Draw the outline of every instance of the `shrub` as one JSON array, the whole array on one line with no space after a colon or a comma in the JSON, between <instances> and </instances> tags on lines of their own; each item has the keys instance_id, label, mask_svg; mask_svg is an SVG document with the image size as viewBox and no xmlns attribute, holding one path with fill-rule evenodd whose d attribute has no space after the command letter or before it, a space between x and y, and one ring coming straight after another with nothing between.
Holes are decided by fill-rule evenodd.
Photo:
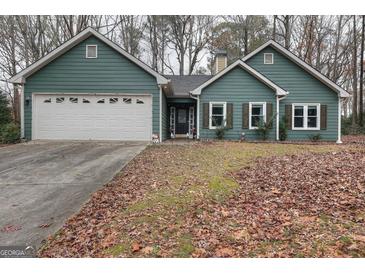
<instances>
[{"instance_id":1,"label":"shrub","mask_svg":"<svg viewBox=\"0 0 365 274\"><path fill-rule=\"evenodd\" d=\"M20 132L19 127L17 124L13 123L9 123L2 126L1 125L0 132L0 142L3 143L14 143L19 142L20 138Z\"/></svg>"},{"instance_id":2,"label":"shrub","mask_svg":"<svg viewBox=\"0 0 365 274\"><path fill-rule=\"evenodd\" d=\"M315 134L308 135L308 137L312 142L316 142L320 140L321 138L321 134L319 133Z\"/></svg>"},{"instance_id":3,"label":"shrub","mask_svg":"<svg viewBox=\"0 0 365 274\"><path fill-rule=\"evenodd\" d=\"M285 141L287 138L287 130L288 130L287 128L285 115L283 115L281 121L279 123L279 137L280 141Z\"/></svg>"},{"instance_id":4,"label":"shrub","mask_svg":"<svg viewBox=\"0 0 365 274\"><path fill-rule=\"evenodd\" d=\"M215 130L215 132L217 139L222 140L224 138L225 132L227 128L226 126L217 126ZM223 121L223 124L225 124L225 121Z\"/></svg>"},{"instance_id":5,"label":"shrub","mask_svg":"<svg viewBox=\"0 0 365 274\"><path fill-rule=\"evenodd\" d=\"M12 119L11 110L9 106L9 102L5 94L2 94L0 91L0 127L11 122Z\"/></svg>"},{"instance_id":6,"label":"shrub","mask_svg":"<svg viewBox=\"0 0 365 274\"><path fill-rule=\"evenodd\" d=\"M365 126L361 127L361 126L357 124L353 125L352 122L352 115L348 116L350 117L342 117L341 122L341 131L343 135L354 135L365 134ZM364 122L365 120L365 114L364 116Z\"/></svg>"},{"instance_id":7,"label":"shrub","mask_svg":"<svg viewBox=\"0 0 365 274\"><path fill-rule=\"evenodd\" d=\"M269 135L270 130L272 126L274 116L272 116L268 121L264 122L261 121L258 126L258 128L256 130L260 136L261 136L263 140L267 140Z\"/></svg>"}]
</instances>

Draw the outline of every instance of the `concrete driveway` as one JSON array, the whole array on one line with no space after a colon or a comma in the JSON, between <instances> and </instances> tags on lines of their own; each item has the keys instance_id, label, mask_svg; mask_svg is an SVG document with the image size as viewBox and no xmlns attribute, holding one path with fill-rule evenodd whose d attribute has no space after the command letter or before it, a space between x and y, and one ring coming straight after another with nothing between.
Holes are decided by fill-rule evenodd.
<instances>
[{"instance_id":1,"label":"concrete driveway","mask_svg":"<svg viewBox=\"0 0 365 274\"><path fill-rule=\"evenodd\" d=\"M35 245L38 249L43 239L54 233L62 226L66 219L79 210L83 203L88 200L91 194L113 178L118 171L146 147L147 143L141 142L103 142L99 141L79 142L39 141L8 146L0 148L0 246L17 245Z\"/></svg>"}]
</instances>

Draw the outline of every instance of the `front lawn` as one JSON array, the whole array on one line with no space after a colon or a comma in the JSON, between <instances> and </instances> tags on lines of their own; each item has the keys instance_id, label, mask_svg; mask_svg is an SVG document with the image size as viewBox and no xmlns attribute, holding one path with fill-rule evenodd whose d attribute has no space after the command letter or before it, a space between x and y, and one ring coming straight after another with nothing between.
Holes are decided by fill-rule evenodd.
<instances>
[{"instance_id":1,"label":"front lawn","mask_svg":"<svg viewBox=\"0 0 365 274\"><path fill-rule=\"evenodd\" d=\"M328 257L365 257L365 147L352 145L264 144L223 142L211 142L183 146L163 145L151 146L138 156L110 183L94 194L80 212L67 221L63 228L48 240L38 255L46 257Z\"/></svg>"}]
</instances>

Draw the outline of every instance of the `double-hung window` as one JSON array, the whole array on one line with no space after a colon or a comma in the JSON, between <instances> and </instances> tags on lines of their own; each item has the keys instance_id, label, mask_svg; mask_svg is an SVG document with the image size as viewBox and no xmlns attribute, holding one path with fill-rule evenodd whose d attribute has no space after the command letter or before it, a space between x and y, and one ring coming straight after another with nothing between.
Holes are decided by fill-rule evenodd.
<instances>
[{"instance_id":1,"label":"double-hung window","mask_svg":"<svg viewBox=\"0 0 365 274\"><path fill-rule=\"evenodd\" d=\"M292 111L293 115L292 119L292 129L295 130L319 130L320 128L320 104L293 104L292 107Z\"/></svg>"},{"instance_id":2,"label":"double-hung window","mask_svg":"<svg viewBox=\"0 0 365 274\"><path fill-rule=\"evenodd\" d=\"M209 117L210 117L209 122L209 128L212 129L216 129L217 127L221 127L225 126L226 122L226 102L210 102L210 109L209 107L210 112Z\"/></svg>"},{"instance_id":3,"label":"double-hung window","mask_svg":"<svg viewBox=\"0 0 365 274\"><path fill-rule=\"evenodd\" d=\"M256 129L262 124L266 122L266 103L264 102L250 102L249 107L249 128L252 129Z\"/></svg>"}]
</instances>

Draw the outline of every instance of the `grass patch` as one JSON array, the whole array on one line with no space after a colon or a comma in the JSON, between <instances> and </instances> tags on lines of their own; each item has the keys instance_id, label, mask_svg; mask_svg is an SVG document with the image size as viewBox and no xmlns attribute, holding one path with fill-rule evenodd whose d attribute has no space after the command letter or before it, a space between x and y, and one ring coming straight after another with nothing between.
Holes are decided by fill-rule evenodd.
<instances>
[{"instance_id":1,"label":"grass patch","mask_svg":"<svg viewBox=\"0 0 365 274\"><path fill-rule=\"evenodd\" d=\"M113 256L116 257L122 254L129 253L130 249L130 245L125 243L121 243L109 248L105 251L105 253Z\"/></svg>"},{"instance_id":2,"label":"grass patch","mask_svg":"<svg viewBox=\"0 0 365 274\"><path fill-rule=\"evenodd\" d=\"M185 234L179 239L178 243L178 247L177 247L175 256L177 257L184 258L190 257L193 252L194 252L195 248L193 245L192 239L192 235L190 234Z\"/></svg>"},{"instance_id":3,"label":"grass patch","mask_svg":"<svg viewBox=\"0 0 365 274\"><path fill-rule=\"evenodd\" d=\"M215 176L209 183L208 185L208 189L209 191L208 196L219 202L222 202L228 197L237 189L238 189L239 185L238 183L230 179Z\"/></svg>"}]
</instances>

